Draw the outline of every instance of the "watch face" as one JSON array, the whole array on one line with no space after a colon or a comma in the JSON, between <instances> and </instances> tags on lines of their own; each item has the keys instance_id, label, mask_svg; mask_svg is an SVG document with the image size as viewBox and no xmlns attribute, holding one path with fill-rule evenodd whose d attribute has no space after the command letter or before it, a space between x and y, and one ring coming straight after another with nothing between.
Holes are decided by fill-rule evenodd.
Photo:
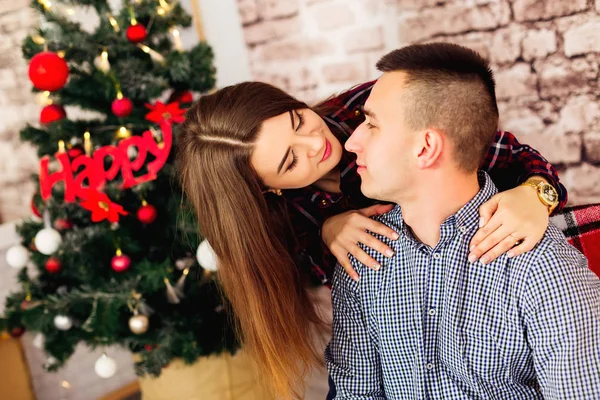
<instances>
[{"instance_id":1,"label":"watch face","mask_svg":"<svg viewBox=\"0 0 600 400\"><path fill-rule=\"evenodd\" d=\"M542 196L550 203L554 203L558 201L558 195L554 188L550 185L543 185L541 192Z\"/></svg>"}]
</instances>

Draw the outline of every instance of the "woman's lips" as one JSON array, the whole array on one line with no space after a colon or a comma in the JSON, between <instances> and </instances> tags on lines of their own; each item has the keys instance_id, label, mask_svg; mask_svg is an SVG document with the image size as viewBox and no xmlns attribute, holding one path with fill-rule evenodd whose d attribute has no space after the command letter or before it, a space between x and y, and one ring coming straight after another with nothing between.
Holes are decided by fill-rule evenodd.
<instances>
[{"instance_id":1,"label":"woman's lips","mask_svg":"<svg viewBox=\"0 0 600 400\"><path fill-rule=\"evenodd\" d=\"M326 160L330 157L332 148L331 145L331 144L326 138L325 148L321 161L322 162Z\"/></svg>"}]
</instances>

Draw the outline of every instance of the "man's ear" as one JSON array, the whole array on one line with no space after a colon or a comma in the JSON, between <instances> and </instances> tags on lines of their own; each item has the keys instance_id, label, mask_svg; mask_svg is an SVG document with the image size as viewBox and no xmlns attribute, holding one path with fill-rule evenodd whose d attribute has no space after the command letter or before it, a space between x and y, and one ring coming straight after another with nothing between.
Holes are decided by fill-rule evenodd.
<instances>
[{"instance_id":1,"label":"man's ear","mask_svg":"<svg viewBox=\"0 0 600 400\"><path fill-rule=\"evenodd\" d=\"M419 134L417 152L418 150L417 159L417 167L420 169L424 169L429 168L439 160L444 148L445 140L444 136L437 129L428 129Z\"/></svg>"}]
</instances>

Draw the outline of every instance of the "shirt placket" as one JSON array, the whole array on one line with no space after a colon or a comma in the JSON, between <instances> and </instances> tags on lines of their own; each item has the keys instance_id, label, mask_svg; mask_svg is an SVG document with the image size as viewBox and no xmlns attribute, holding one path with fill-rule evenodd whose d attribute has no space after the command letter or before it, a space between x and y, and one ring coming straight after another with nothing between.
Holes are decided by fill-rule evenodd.
<instances>
[{"instance_id":1,"label":"shirt placket","mask_svg":"<svg viewBox=\"0 0 600 400\"><path fill-rule=\"evenodd\" d=\"M428 400L437 398L436 391L440 371L438 363L437 345L439 330L439 320L440 308L443 303L444 277L443 258L443 251L441 246L449 232L442 226L442 233L440 242L436 248L432 249L428 247L423 247L427 253L427 296L423 310L423 328L425 340L424 343L424 359L423 357L425 376L425 396Z\"/></svg>"}]
</instances>

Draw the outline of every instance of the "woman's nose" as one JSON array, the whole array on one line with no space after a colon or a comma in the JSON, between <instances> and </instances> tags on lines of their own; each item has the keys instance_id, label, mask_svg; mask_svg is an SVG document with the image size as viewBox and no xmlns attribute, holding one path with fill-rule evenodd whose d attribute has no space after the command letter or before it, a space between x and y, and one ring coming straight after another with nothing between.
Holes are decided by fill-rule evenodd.
<instances>
[{"instance_id":1,"label":"woman's nose","mask_svg":"<svg viewBox=\"0 0 600 400\"><path fill-rule=\"evenodd\" d=\"M303 144L307 149L307 154L309 157L313 157L319 154L325 144L325 140L323 136L314 134L313 135L305 136L301 138Z\"/></svg>"}]
</instances>

